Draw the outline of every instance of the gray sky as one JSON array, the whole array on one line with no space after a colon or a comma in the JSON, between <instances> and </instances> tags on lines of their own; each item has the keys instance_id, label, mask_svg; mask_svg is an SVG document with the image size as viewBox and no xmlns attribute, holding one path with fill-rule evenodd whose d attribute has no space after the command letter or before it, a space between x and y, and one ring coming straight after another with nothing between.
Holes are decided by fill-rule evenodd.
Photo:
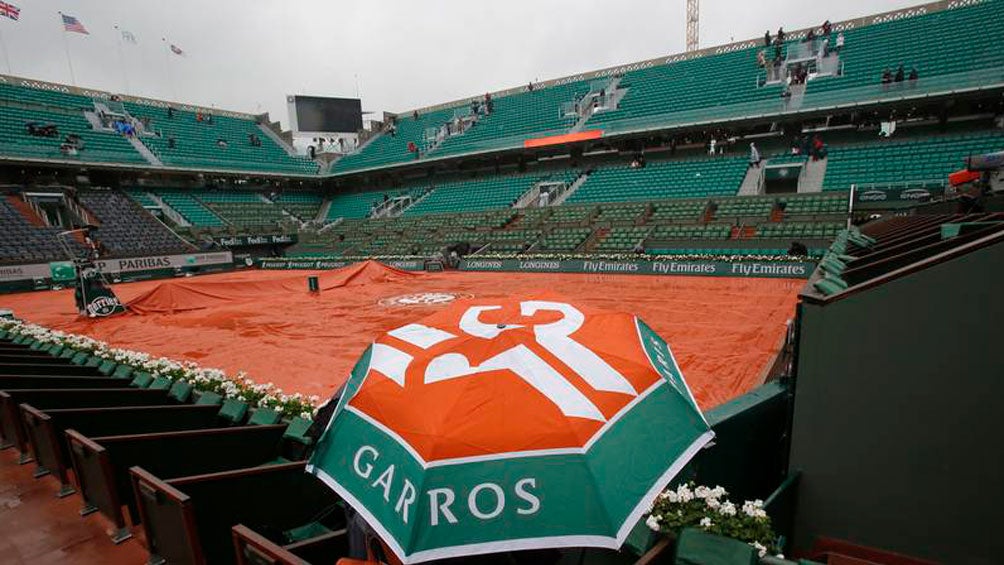
<instances>
[{"instance_id":1,"label":"gray sky","mask_svg":"<svg viewBox=\"0 0 1004 565\"><path fill-rule=\"evenodd\" d=\"M77 85L249 112L267 111L287 125L286 93L355 97L357 82L365 111L401 111L504 88L679 52L685 45L685 0L513 0L485 3L455 0L397 1L383 0L5 0L22 7L19 23L0 17L0 31L14 75L70 84L66 53L69 46ZM919 4L914 0L843 0L839 2L808 2L804 0L701 0L701 47L761 36L766 29L795 29ZM77 17L92 35L64 34L57 11ZM115 25L133 33L139 44L119 46ZM184 49L185 57L169 56L162 37ZM6 62L0 59L0 72L6 72Z\"/></svg>"}]
</instances>

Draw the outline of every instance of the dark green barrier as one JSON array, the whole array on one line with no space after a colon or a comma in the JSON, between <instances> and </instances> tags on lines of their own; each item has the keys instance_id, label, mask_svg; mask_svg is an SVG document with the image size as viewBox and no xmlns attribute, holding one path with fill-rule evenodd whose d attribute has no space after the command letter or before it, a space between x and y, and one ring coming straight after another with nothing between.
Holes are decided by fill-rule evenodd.
<instances>
[{"instance_id":1,"label":"dark green barrier","mask_svg":"<svg viewBox=\"0 0 1004 565\"><path fill-rule=\"evenodd\" d=\"M771 278L808 278L815 267L815 263L808 261L750 261L682 260L634 261L528 259L463 259L458 268L465 271L535 272L670 275L742 277Z\"/></svg>"},{"instance_id":2,"label":"dark green barrier","mask_svg":"<svg viewBox=\"0 0 1004 565\"><path fill-rule=\"evenodd\" d=\"M311 259L266 259L257 260L258 266L263 269L276 270L329 270L342 268L358 262L353 260ZM425 269L424 260L420 259L403 259L401 260L388 260L379 262L394 268L411 271L421 271Z\"/></svg>"}]
</instances>

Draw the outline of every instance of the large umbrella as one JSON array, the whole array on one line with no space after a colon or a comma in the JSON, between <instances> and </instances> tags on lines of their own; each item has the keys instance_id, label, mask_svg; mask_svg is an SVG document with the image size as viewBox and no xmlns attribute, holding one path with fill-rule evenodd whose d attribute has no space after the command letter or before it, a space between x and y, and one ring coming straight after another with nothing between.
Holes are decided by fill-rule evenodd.
<instances>
[{"instance_id":1,"label":"large umbrella","mask_svg":"<svg viewBox=\"0 0 1004 565\"><path fill-rule=\"evenodd\" d=\"M405 564L456 556L545 547L619 547L659 492L713 436L680 372L667 344L639 319L631 315L574 306L554 294L519 299L463 301L418 322L399 327L379 337L355 366L334 414L307 467L356 509Z\"/></svg>"}]
</instances>

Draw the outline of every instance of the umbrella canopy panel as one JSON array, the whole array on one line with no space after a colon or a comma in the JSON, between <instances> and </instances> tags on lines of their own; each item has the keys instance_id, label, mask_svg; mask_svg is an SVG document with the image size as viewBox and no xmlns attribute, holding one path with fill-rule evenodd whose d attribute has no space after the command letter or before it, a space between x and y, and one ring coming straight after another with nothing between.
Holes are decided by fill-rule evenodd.
<instances>
[{"instance_id":1,"label":"umbrella canopy panel","mask_svg":"<svg viewBox=\"0 0 1004 565\"><path fill-rule=\"evenodd\" d=\"M418 322L399 327L378 338L359 362L308 468L353 505L405 563L506 550L573 546L618 547L655 496L712 436L665 342L633 315L577 307L554 295L489 302L465 301Z\"/></svg>"}]
</instances>

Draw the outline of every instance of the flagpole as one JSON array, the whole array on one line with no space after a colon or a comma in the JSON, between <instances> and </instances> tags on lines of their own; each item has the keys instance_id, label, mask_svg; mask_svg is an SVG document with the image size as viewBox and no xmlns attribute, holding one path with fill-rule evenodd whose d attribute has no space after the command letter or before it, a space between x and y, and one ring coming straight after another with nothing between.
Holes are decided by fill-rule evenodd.
<instances>
[{"instance_id":1,"label":"flagpole","mask_svg":"<svg viewBox=\"0 0 1004 565\"><path fill-rule=\"evenodd\" d=\"M8 50L5 41L3 37L2 30L0 30L0 46L3 50L7 69L7 75L13 75Z\"/></svg>"},{"instance_id":2,"label":"flagpole","mask_svg":"<svg viewBox=\"0 0 1004 565\"><path fill-rule=\"evenodd\" d=\"M126 94L131 94L130 86L126 64L124 57L122 42L122 32L119 27L115 24L114 28L117 34L117 41L118 53L124 81Z\"/></svg>"},{"instance_id":3,"label":"flagpole","mask_svg":"<svg viewBox=\"0 0 1004 565\"><path fill-rule=\"evenodd\" d=\"M62 30L63 39L65 52L66 54L68 66L71 78L71 83L73 86L77 86L69 48L65 24L62 19L62 12L58 12L60 16L60 23Z\"/></svg>"}]
</instances>

